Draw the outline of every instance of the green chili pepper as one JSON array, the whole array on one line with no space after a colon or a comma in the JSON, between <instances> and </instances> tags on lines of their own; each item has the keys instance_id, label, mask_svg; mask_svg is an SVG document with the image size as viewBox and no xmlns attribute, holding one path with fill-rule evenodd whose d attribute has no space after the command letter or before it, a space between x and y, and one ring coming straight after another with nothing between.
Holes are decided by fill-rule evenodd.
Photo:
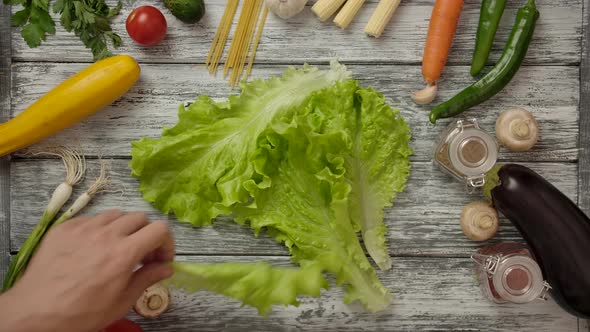
<instances>
[{"instance_id":1,"label":"green chili pepper","mask_svg":"<svg viewBox=\"0 0 590 332\"><path fill-rule=\"evenodd\" d=\"M539 16L534 0L528 0L525 6L519 9L516 17L516 21L502 55L492 70L476 82L459 93L449 100L433 108L430 114L430 121L434 124L437 119L452 117L461 113L473 106L480 104L493 96L505 87L510 81L518 70L526 54L533 35L536 22Z\"/></svg>"},{"instance_id":2,"label":"green chili pepper","mask_svg":"<svg viewBox=\"0 0 590 332\"><path fill-rule=\"evenodd\" d=\"M481 7L478 28L476 38L475 46L471 68L471 75L475 76L482 70L486 63L493 44L494 38L501 18L507 1L505 0L483 0Z\"/></svg>"}]
</instances>

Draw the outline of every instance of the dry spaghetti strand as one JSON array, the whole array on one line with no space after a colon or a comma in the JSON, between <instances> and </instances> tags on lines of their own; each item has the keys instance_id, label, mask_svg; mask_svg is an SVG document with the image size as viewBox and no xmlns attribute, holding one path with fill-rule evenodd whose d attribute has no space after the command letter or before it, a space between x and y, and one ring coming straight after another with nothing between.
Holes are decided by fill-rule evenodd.
<instances>
[{"instance_id":1,"label":"dry spaghetti strand","mask_svg":"<svg viewBox=\"0 0 590 332\"><path fill-rule=\"evenodd\" d=\"M255 6L251 14L248 24L247 28L246 35L239 50L237 68L233 68L232 76L230 81L230 85L233 89L239 82L241 78L248 53L253 40L254 32L258 19L263 2L263 0L255 0Z\"/></svg>"},{"instance_id":2,"label":"dry spaghetti strand","mask_svg":"<svg viewBox=\"0 0 590 332\"><path fill-rule=\"evenodd\" d=\"M258 26L258 29L252 50L247 68L246 75L246 79L250 76L254 60L261 36L265 23L268 12L268 7L265 6L263 12L263 13Z\"/></svg>"},{"instance_id":3,"label":"dry spaghetti strand","mask_svg":"<svg viewBox=\"0 0 590 332\"><path fill-rule=\"evenodd\" d=\"M222 18L218 27L206 61L206 65L208 66L210 73L214 73L222 56L225 46L237 9L240 0L229 0L224 11Z\"/></svg>"},{"instance_id":4,"label":"dry spaghetti strand","mask_svg":"<svg viewBox=\"0 0 590 332\"><path fill-rule=\"evenodd\" d=\"M242 8L236 29L234 33L234 37L231 43L228 58L224 66L224 77L228 74L230 68L234 68L236 64L236 59L239 49L242 44L244 40L247 28L248 22L250 18L253 8L254 0L246 0Z\"/></svg>"},{"instance_id":5,"label":"dry spaghetti strand","mask_svg":"<svg viewBox=\"0 0 590 332\"><path fill-rule=\"evenodd\" d=\"M227 58L223 66L223 74L225 78L231 70L231 74L229 78L229 83L232 88L237 85L244 75L244 69L247 68L244 79L248 78L251 72L254 60L268 12L263 0L244 0L240 9L240 13L229 49L227 53ZM227 4L213 40L212 44L206 59L206 65L210 73L214 74L217 70L224 53L225 48L239 4L240 0L228 0ZM249 56L249 61L246 67L246 61Z\"/></svg>"}]
</instances>

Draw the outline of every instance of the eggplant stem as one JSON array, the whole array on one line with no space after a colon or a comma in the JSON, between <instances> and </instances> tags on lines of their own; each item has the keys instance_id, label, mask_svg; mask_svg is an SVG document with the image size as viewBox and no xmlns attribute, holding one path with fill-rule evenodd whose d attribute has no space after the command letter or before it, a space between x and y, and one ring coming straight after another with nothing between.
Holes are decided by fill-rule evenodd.
<instances>
[{"instance_id":1,"label":"eggplant stem","mask_svg":"<svg viewBox=\"0 0 590 332\"><path fill-rule=\"evenodd\" d=\"M501 184L498 173L501 168L504 164L496 164L491 170L486 173L483 189L483 193L490 203L493 203L492 194L493 189Z\"/></svg>"}]
</instances>

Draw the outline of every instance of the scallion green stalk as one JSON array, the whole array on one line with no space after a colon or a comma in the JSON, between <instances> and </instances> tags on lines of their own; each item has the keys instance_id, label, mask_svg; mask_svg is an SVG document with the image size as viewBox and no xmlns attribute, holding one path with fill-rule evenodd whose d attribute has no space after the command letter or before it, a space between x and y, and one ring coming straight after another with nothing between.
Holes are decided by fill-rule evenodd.
<instances>
[{"instance_id":1,"label":"scallion green stalk","mask_svg":"<svg viewBox=\"0 0 590 332\"><path fill-rule=\"evenodd\" d=\"M86 165L84 157L73 151L63 148L59 148L54 151L42 153L61 157L66 170L66 177L64 182L59 185L54 191L44 212L39 221L12 261L3 283L2 293L12 287L25 270L30 260L44 235L51 225L53 220L63 206L68 200L72 194L73 186L80 182L84 175L86 170Z\"/></svg>"}]
</instances>

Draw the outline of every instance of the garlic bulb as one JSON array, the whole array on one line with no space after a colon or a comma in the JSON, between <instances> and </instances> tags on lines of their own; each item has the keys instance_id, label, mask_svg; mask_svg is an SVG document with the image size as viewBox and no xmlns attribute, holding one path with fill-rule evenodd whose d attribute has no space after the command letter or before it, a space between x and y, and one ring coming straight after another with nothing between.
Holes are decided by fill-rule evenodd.
<instances>
[{"instance_id":1,"label":"garlic bulb","mask_svg":"<svg viewBox=\"0 0 590 332\"><path fill-rule=\"evenodd\" d=\"M308 0L266 0L266 4L269 10L276 15L284 19L290 18L294 16L303 10Z\"/></svg>"}]
</instances>

